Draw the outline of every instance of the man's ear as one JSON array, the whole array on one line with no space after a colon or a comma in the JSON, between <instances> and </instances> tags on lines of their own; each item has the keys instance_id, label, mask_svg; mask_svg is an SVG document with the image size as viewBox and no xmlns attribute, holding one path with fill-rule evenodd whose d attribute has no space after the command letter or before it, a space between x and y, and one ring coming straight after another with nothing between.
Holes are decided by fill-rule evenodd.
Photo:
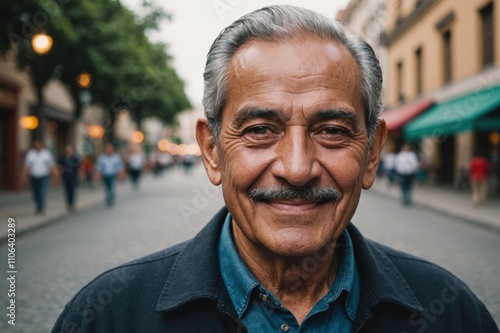
<instances>
[{"instance_id":1,"label":"man's ear","mask_svg":"<svg viewBox=\"0 0 500 333\"><path fill-rule=\"evenodd\" d=\"M196 130L196 136L198 144L200 148L203 162L208 176L213 185L217 186L221 184L221 174L219 156L219 150L217 145L215 144L212 133L208 126L207 119L201 118L197 121Z\"/></svg>"},{"instance_id":2,"label":"man's ear","mask_svg":"<svg viewBox=\"0 0 500 333\"><path fill-rule=\"evenodd\" d=\"M387 137L387 133L385 120L381 119L380 118L379 123L374 139L373 144L368 154L368 160L365 171L362 186L365 190L370 188L373 184L375 180L378 167L380 161L380 157L381 153L386 141Z\"/></svg>"}]
</instances>

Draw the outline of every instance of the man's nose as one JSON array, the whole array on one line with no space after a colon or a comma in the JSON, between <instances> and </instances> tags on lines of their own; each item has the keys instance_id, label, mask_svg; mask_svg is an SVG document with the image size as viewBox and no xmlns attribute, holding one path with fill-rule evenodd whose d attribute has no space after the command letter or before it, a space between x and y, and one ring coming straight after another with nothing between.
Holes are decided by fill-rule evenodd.
<instances>
[{"instance_id":1,"label":"man's nose","mask_svg":"<svg viewBox=\"0 0 500 333\"><path fill-rule=\"evenodd\" d=\"M320 178L322 172L322 168L316 156L317 151L306 127L299 126L289 128L277 145L275 152L277 157L271 169L274 176L283 180L293 186L300 187Z\"/></svg>"}]
</instances>

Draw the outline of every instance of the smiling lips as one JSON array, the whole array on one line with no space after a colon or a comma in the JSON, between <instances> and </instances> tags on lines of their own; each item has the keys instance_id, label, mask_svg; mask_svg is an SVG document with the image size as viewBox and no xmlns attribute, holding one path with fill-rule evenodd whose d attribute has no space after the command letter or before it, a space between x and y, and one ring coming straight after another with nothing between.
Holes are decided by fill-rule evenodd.
<instances>
[{"instance_id":1,"label":"smiling lips","mask_svg":"<svg viewBox=\"0 0 500 333\"><path fill-rule=\"evenodd\" d=\"M328 202L325 200L314 200L294 199L289 200L267 200L263 203L267 204L273 208L281 211L292 212L298 212L296 213L306 212L311 210L322 204Z\"/></svg>"}]
</instances>

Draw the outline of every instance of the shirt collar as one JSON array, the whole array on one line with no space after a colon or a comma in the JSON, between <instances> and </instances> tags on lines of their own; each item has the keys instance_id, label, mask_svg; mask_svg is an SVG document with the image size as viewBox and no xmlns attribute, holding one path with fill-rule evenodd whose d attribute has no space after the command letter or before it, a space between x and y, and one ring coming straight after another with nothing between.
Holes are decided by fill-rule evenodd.
<instances>
[{"instance_id":1,"label":"shirt collar","mask_svg":"<svg viewBox=\"0 0 500 333\"><path fill-rule=\"evenodd\" d=\"M353 322L355 318L359 302L360 291L359 277L355 259L352 241L348 231L346 228L339 238L340 247L336 251L340 251L340 263L339 268L331 289L325 297L328 303L331 304L339 298L344 291L347 295L345 302L345 308L348 315Z\"/></svg>"},{"instance_id":2,"label":"shirt collar","mask_svg":"<svg viewBox=\"0 0 500 333\"><path fill-rule=\"evenodd\" d=\"M250 303L253 290L258 287L259 291L264 293L278 305L279 301L275 300L271 293L266 290L252 274L248 269L240 257L233 240L232 231L231 215L228 212L222 228L220 241L218 251L222 277L230 298L240 318L243 316ZM326 302L325 306L334 303L345 291L348 295L345 299L345 308L348 315L353 322L355 318L359 301L359 278L355 260L353 246L349 233L346 228L339 239L340 246L336 249L340 252L340 262L338 271L330 290L327 294L321 301Z\"/></svg>"},{"instance_id":3,"label":"shirt collar","mask_svg":"<svg viewBox=\"0 0 500 333\"><path fill-rule=\"evenodd\" d=\"M250 272L240 257L235 246L232 235L231 216L228 212L222 228L219 246L219 257L221 272L227 291L240 319L249 305L252 291L255 287L259 286L259 282L257 280Z\"/></svg>"}]
</instances>

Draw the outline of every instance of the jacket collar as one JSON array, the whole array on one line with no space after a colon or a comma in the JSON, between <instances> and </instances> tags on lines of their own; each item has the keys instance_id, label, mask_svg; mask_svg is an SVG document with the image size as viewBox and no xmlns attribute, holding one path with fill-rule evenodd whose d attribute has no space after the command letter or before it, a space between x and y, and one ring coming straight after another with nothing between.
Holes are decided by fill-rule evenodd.
<instances>
[{"instance_id":1,"label":"jacket collar","mask_svg":"<svg viewBox=\"0 0 500 333\"><path fill-rule=\"evenodd\" d=\"M201 231L190 241L186 244L177 257L161 293L157 305L156 310L160 312L175 310L192 301L206 299L217 302L223 294L226 301L230 299L225 292L220 273L217 251L222 226L228 211L224 206ZM377 246L363 237L354 225L350 224L348 230L351 236L360 273L361 287L360 312L362 307L372 308L382 301L388 301L403 307L411 311L423 311L422 306L401 274L387 255Z\"/></svg>"},{"instance_id":2,"label":"jacket collar","mask_svg":"<svg viewBox=\"0 0 500 333\"><path fill-rule=\"evenodd\" d=\"M423 311L423 307L416 297L414 293L396 266L383 250L384 246L364 238L357 228L352 223L347 228L351 236L354 248L354 252L360 273L360 277L362 284L361 288L360 311L363 303L367 308L372 308L382 301L391 302L404 308L410 311Z\"/></svg>"},{"instance_id":3,"label":"jacket collar","mask_svg":"<svg viewBox=\"0 0 500 333\"><path fill-rule=\"evenodd\" d=\"M217 255L218 251L218 244L223 223L228 212L226 207L223 207L211 220L192 240L188 241L184 248L180 252L175 261L166 282L160 295L156 310L160 312L174 310L191 301L202 299L207 299L217 301L222 286L218 259Z\"/></svg>"}]
</instances>

